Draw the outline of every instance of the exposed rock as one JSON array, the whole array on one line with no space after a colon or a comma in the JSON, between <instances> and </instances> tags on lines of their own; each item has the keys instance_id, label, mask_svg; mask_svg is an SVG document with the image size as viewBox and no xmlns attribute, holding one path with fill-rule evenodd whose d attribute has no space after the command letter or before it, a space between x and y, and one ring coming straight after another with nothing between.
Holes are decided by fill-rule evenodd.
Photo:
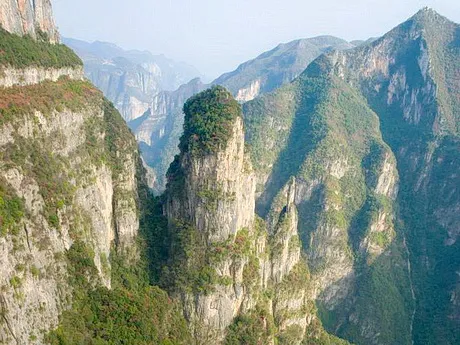
<instances>
[{"instance_id":1,"label":"exposed rock","mask_svg":"<svg viewBox=\"0 0 460 345\"><path fill-rule=\"evenodd\" d=\"M55 69L53 68L31 67L27 67L23 69L17 69L8 67L3 69L0 75L0 87L11 87L16 85L23 86L37 84L47 80L52 81L56 81L63 76L74 80L83 80L84 76L83 69L82 67L72 67Z\"/></svg>"},{"instance_id":2,"label":"exposed rock","mask_svg":"<svg viewBox=\"0 0 460 345\"><path fill-rule=\"evenodd\" d=\"M27 34L35 38L42 32L46 34L51 43L55 43L59 42L59 34L55 25L50 0L36 0L32 1L24 0L4 0L0 5L0 23L3 28L8 31L22 36Z\"/></svg>"},{"instance_id":3,"label":"exposed rock","mask_svg":"<svg viewBox=\"0 0 460 345\"><path fill-rule=\"evenodd\" d=\"M234 71L224 74L212 82L210 85L221 85L229 89L239 102L249 101L260 95L273 91L278 87L291 81L299 75L308 65L314 59L322 53L334 49L350 49L353 45L341 39L330 36L320 36L313 38L297 40L285 44L281 44L270 51L264 53L254 59L242 64ZM196 93L206 88L206 85L194 86L198 83L193 81L182 86L176 92L161 92L155 96L149 113L130 123L132 129L141 143L143 157L148 165L153 168L158 178L154 189L158 194L163 191L166 185L165 177L167 168L178 152L177 145L179 141L183 119L182 107L186 99Z\"/></svg>"},{"instance_id":4,"label":"exposed rock","mask_svg":"<svg viewBox=\"0 0 460 345\"><path fill-rule=\"evenodd\" d=\"M0 177L25 204L25 214L16 231L0 237L0 256L2 260L0 267L1 304L3 320L0 324L0 343L5 344L42 344L44 333L57 326L60 313L71 306L72 288L69 284L66 253L76 240L84 240L94 250L94 262L99 271L101 282L110 288L110 265L108 259L115 240L120 250L130 245L136 238L139 221L136 208L137 192L136 172L137 154L133 139L130 154L119 154L124 163L117 175L111 166L91 161L86 144L88 121L103 121L104 113L100 107L90 107L79 112L56 111L46 116L40 113L26 114L21 125L12 127L8 122L0 129L0 133L9 133L9 141L3 143L2 150L12 152L26 141L34 142L36 155L43 155L50 149L60 161L68 160L69 164L63 171L55 171L56 176L48 176L49 180L60 179L63 173L73 191L72 201L58 210L56 224L45 216L49 203L40 181L30 171L26 164L2 161L0 172ZM59 145L52 147L58 137ZM38 170L44 167L31 167ZM75 172L72 179L68 176ZM48 142L51 146L45 147Z\"/></svg>"},{"instance_id":5,"label":"exposed rock","mask_svg":"<svg viewBox=\"0 0 460 345\"><path fill-rule=\"evenodd\" d=\"M274 318L278 332L265 340L270 345L285 332L295 329L296 337L292 344L299 344L305 336L307 327L316 316L308 305L312 302L308 287L310 276L301 257L299 236L297 229L298 216L295 204L296 186L295 178L279 195L277 206L271 213L269 232L265 228L263 220L255 220L255 177L244 147L243 120L238 116L231 125L231 133L227 142L215 152L199 155L190 148L177 157L170 170L165 210L171 230L181 232L192 231L199 244L184 249L187 259L179 262L182 271L191 264L190 270L198 269L198 257L205 256L204 265L205 272L215 272L216 276L207 287L182 289L175 292L182 300L185 315L200 343L222 343L226 331L236 316L252 313L258 307L269 312L264 317ZM267 299L263 293L273 290L275 294ZM210 89L203 98L209 100ZM184 222L191 227L180 228ZM219 253L219 260L214 258ZM319 328L318 333L324 332Z\"/></svg>"}]
</instances>

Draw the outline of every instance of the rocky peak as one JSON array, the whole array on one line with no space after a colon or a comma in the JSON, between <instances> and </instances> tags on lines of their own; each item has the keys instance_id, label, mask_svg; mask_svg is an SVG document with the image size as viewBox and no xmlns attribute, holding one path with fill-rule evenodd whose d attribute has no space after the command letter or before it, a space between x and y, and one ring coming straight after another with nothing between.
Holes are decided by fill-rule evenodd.
<instances>
[{"instance_id":1,"label":"rocky peak","mask_svg":"<svg viewBox=\"0 0 460 345\"><path fill-rule=\"evenodd\" d=\"M59 42L59 34L55 25L52 10L51 0L36 0L32 1L24 0L4 0L0 6L0 24L6 31L17 34L21 36L25 35L29 35L35 38L45 38L53 43Z\"/></svg>"},{"instance_id":2,"label":"rocky peak","mask_svg":"<svg viewBox=\"0 0 460 345\"><path fill-rule=\"evenodd\" d=\"M169 220L183 219L192 223L200 232L205 233L209 241L224 241L233 236L242 228L251 227L254 219L254 203L255 183L251 168L247 166L244 150L244 134L240 106L224 88L216 86L193 97L184 106L185 117L184 130L180 145L181 153L176 159L169 171L169 199L167 213Z\"/></svg>"},{"instance_id":3,"label":"rocky peak","mask_svg":"<svg viewBox=\"0 0 460 345\"><path fill-rule=\"evenodd\" d=\"M429 7L424 7L415 14L411 19L415 21L421 22L436 21L441 23L446 21L450 21L448 19L441 15L433 9Z\"/></svg>"}]
</instances>

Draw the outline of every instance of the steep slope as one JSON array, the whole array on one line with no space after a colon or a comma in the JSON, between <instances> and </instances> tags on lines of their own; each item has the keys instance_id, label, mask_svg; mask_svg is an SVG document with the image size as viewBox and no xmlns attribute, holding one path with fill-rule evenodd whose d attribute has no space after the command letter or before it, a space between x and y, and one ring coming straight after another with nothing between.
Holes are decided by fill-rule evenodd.
<instances>
[{"instance_id":1,"label":"steep slope","mask_svg":"<svg viewBox=\"0 0 460 345\"><path fill-rule=\"evenodd\" d=\"M315 315L315 310L309 292L309 274L301 258L297 227L297 211L293 201L296 181L292 180L290 185L279 198L277 207L273 209L273 217L268 229L264 221L255 216L255 181L253 171L245 151L243 128L240 107L227 90L217 86L198 94L187 101L184 107L185 115L184 133L181 139L181 153L175 159L168 172L169 181L166 193L165 208L171 239L169 257L162 276L163 282L182 302L185 314L196 340L201 344L235 344L248 343L279 344L322 343L339 344L346 343L325 333Z\"/></svg>"},{"instance_id":2,"label":"steep slope","mask_svg":"<svg viewBox=\"0 0 460 345\"><path fill-rule=\"evenodd\" d=\"M84 62L86 76L101 90L108 99L112 101L127 122L140 117L150 109L153 97L161 91L175 90L181 85L200 75L198 71L189 65L171 60L161 55L155 56L148 52L143 52L134 50L126 51L113 44L102 42L96 42L90 43L83 41L68 38L64 38L63 42L75 51Z\"/></svg>"},{"instance_id":3,"label":"steep slope","mask_svg":"<svg viewBox=\"0 0 460 345\"><path fill-rule=\"evenodd\" d=\"M247 136L258 177L259 198L257 204L258 213L264 216L268 214L277 195L289 182L292 176L296 176L295 200L299 213L299 230L314 282L312 292L319 302L323 319L328 327L331 318L341 325L353 312L350 324L358 327L351 339L359 343L409 343L409 324L410 314L404 306L411 303L410 293L404 291L409 284L405 268L403 241L395 232L393 204L397 188L398 178L394 156L381 138L377 116L369 108L359 92L334 76L316 74L312 65L298 80L274 93L245 105L245 121L247 125ZM342 318L341 314L352 306L346 306L352 298L355 310ZM386 293L379 296L365 296L370 292L386 288ZM378 312L366 313L362 308L368 307L371 301L371 308L378 306ZM386 270L389 265L402 266L401 270ZM401 332L392 332L398 327L402 328Z\"/></svg>"},{"instance_id":4,"label":"steep slope","mask_svg":"<svg viewBox=\"0 0 460 345\"><path fill-rule=\"evenodd\" d=\"M2 51L0 61L1 79L0 102L0 344L80 344L96 341L121 339L139 339L139 334L155 343L174 340L176 344L187 344L189 338L183 317L164 291L151 286L148 279L141 234L150 226L146 219L150 196L145 185L144 174L136 142L120 115L95 87L83 79L82 61L68 48L48 40L43 34L36 38L19 36L2 29L0 43ZM137 317L149 315L148 320L141 320L135 325L127 325L126 316ZM36 24L26 17L25 28ZM116 324L115 331L108 324Z\"/></svg>"},{"instance_id":5,"label":"steep slope","mask_svg":"<svg viewBox=\"0 0 460 345\"><path fill-rule=\"evenodd\" d=\"M252 100L258 95L272 91L280 86L293 80L305 69L308 64L321 54L331 50L346 50L354 47L354 45L342 39L331 36L319 36L314 38L302 39L282 44L269 51L262 54L254 59L240 65L236 70L221 76L213 82L213 84L222 85L229 89L239 102L246 102Z\"/></svg>"},{"instance_id":6,"label":"steep slope","mask_svg":"<svg viewBox=\"0 0 460 345\"><path fill-rule=\"evenodd\" d=\"M20 1L22 0L5 0L0 5L0 23L2 23L2 28L6 31L20 35L29 35L34 38L46 36L52 43L57 43L59 40L59 34L55 25L50 0Z\"/></svg>"},{"instance_id":7,"label":"steep slope","mask_svg":"<svg viewBox=\"0 0 460 345\"><path fill-rule=\"evenodd\" d=\"M129 122L128 125L135 134L141 151L145 166L151 173L149 180L150 185L156 193L160 194L162 190L158 186L166 186L166 172L171 162L167 157L173 157L177 152L177 142L175 139L181 137L183 126L183 122L182 107L186 100L206 87L201 83L200 79L194 79L173 92L161 92L154 97L151 106L151 111L136 120ZM157 169L151 169L153 165Z\"/></svg>"},{"instance_id":8,"label":"steep slope","mask_svg":"<svg viewBox=\"0 0 460 345\"><path fill-rule=\"evenodd\" d=\"M381 38L349 51L328 53L315 60L294 83L244 105L248 141L258 181L257 211L262 215L268 214L277 195L289 182L290 176L297 176L296 204L299 212L299 229L316 290L316 296L322 319L327 329L358 344L458 344L458 280L457 211L459 206L456 192L460 183L456 170L460 149L458 139L458 83L459 63L458 26L429 9L425 9Z\"/></svg>"},{"instance_id":9,"label":"steep slope","mask_svg":"<svg viewBox=\"0 0 460 345\"><path fill-rule=\"evenodd\" d=\"M211 85L221 85L229 89L239 102L249 101L258 95L272 90L279 86L292 80L302 72L311 61L322 53L334 49L348 49L354 46L345 41L331 36L322 36L314 38L298 40L280 45L272 50L263 54L258 57L239 66L235 71L225 74L214 81ZM157 178L154 189L157 193L163 191L165 187L165 178L166 170L177 151L183 119L182 107L185 100L184 94L191 96L207 87L196 80L186 85L173 92L166 92L158 94L155 98L150 112L130 125L140 143L143 157ZM158 148L162 149L160 155ZM157 133L161 133L160 138Z\"/></svg>"}]
</instances>

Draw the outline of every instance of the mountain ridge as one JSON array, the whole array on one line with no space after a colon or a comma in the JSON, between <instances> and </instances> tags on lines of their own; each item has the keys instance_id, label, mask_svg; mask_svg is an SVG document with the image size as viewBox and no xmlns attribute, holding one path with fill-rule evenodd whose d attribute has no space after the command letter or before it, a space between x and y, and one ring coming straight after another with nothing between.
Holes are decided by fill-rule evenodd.
<instances>
[{"instance_id":1,"label":"mountain ridge","mask_svg":"<svg viewBox=\"0 0 460 345\"><path fill-rule=\"evenodd\" d=\"M247 136L259 182L258 213L266 215L277 193L293 174L300 187L296 201L299 212L299 229L314 278L320 288L318 299L321 318L327 330L356 343L391 344L455 344L459 340L456 336L458 305L455 301L458 291L458 280L455 273L459 266L455 211L459 206L459 200L450 193L447 202L440 201L449 187L455 194L460 184L457 174L451 172L457 165L453 157L460 153L456 123L458 111L455 105L459 90L455 85L459 53L456 43L459 26L431 10L424 9L377 40L351 50L326 53L314 60L296 81L244 105L245 123L248 129ZM352 148L360 141L352 137L341 143L363 119L354 99L362 99L364 108L379 121L371 126L382 139L363 144L368 156L356 159L359 151ZM396 181L394 197L382 196L383 186ZM379 330L380 325L397 320L392 314L395 310L402 319ZM319 97L319 107L305 110L315 97ZM345 116L344 131L333 123ZM436 278L435 270L442 275L442 282ZM301 127L313 132L301 133ZM399 330L388 334L384 329ZM372 176L381 169L383 175ZM323 79L324 86L316 86ZM383 297L378 291L387 291ZM439 175L443 168L447 174Z\"/></svg>"}]
</instances>

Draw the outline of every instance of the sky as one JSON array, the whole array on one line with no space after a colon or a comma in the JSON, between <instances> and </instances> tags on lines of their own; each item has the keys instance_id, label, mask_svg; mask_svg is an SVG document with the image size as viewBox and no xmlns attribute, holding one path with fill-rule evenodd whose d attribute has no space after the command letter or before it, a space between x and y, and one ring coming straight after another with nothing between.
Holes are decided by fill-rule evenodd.
<instances>
[{"instance_id":1,"label":"sky","mask_svg":"<svg viewBox=\"0 0 460 345\"><path fill-rule=\"evenodd\" d=\"M458 0L256 0L52 0L57 24L62 36L91 41L105 41L114 43L126 49L148 50L155 54L163 54L173 59L193 65L209 80L234 69L241 63L253 58L283 42L328 34L348 40L363 39L380 36L408 18L425 6L429 6L455 22L460 23L460 4Z\"/></svg>"}]
</instances>

